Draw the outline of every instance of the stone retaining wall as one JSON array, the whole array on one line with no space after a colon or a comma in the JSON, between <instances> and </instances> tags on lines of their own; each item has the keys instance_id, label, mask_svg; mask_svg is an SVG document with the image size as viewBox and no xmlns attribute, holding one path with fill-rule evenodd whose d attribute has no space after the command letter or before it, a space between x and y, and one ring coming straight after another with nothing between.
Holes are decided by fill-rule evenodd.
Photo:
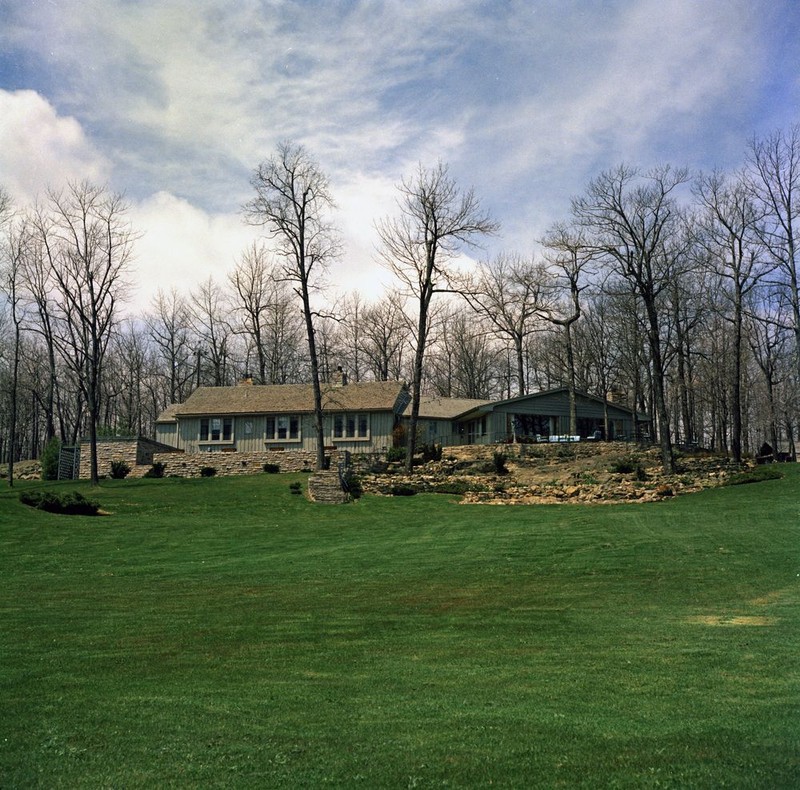
<instances>
[{"instance_id":1,"label":"stone retaining wall","mask_svg":"<svg viewBox=\"0 0 800 790\"><path fill-rule=\"evenodd\" d=\"M164 463L164 476L195 477L201 476L201 469L205 467L213 467L219 476L260 474L264 474L264 464L274 464L278 466L281 473L291 472L314 471L316 464L316 451L309 451L292 450L285 451L191 453L156 453L153 458L153 462ZM338 463L340 452L335 450L327 453L333 466ZM142 474L148 470L143 468Z\"/></svg>"},{"instance_id":2,"label":"stone retaining wall","mask_svg":"<svg viewBox=\"0 0 800 790\"><path fill-rule=\"evenodd\" d=\"M124 461L131 469L130 476L134 477L143 475L150 467L156 454L163 455L168 455L182 452L154 440L143 437L105 437L97 441L98 476L110 476L112 461ZM91 458L90 445L88 441L82 440L80 444L80 460L79 479L89 479L91 475Z\"/></svg>"}]
</instances>

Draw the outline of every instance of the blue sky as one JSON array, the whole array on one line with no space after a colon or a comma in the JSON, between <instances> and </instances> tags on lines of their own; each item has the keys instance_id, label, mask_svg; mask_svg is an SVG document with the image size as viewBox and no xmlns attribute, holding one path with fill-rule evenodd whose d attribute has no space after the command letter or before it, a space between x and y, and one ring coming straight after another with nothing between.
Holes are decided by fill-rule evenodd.
<instances>
[{"instance_id":1,"label":"blue sky","mask_svg":"<svg viewBox=\"0 0 800 790\"><path fill-rule=\"evenodd\" d=\"M250 197L249 174L284 138L304 143L330 177L345 245L342 259L331 267L331 281L373 298L391 279L374 261L374 221L394 210L395 184L419 165L445 161L461 185L472 186L502 227L484 254L505 250L529 253L550 223L567 215L570 200L593 175L622 161L645 166L668 162L696 169L740 167L748 139L800 121L800 5L793 0L621 0L473 2L462 0L332 2L127 0L0 0L0 181L22 205L50 184L86 177L125 192L132 204L131 219L144 234L138 246L136 307L145 306L157 287L186 289L211 275L220 283L255 232L242 224L238 208Z\"/></svg>"}]
</instances>

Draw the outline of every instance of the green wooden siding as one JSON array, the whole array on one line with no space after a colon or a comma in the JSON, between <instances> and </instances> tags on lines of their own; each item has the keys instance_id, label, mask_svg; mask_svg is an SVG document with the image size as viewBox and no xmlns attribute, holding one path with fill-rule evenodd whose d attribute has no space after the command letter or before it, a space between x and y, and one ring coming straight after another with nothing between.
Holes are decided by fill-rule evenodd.
<instances>
[{"instance_id":1,"label":"green wooden siding","mask_svg":"<svg viewBox=\"0 0 800 790\"><path fill-rule=\"evenodd\" d=\"M200 427L201 417L182 417L177 425L159 424L157 434L158 440L191 453L199 452L233 450L244 452L258 452L268 449L275 449L316 451L316 434L313 415L300 415L300 440L288 439L277 440L267 439L266 435L268 415L249 415L233 417L233 433L230 441L209 441L200 439ZM339 449L357 453L386 449L392 445L392 435L395 419L392 412L356 412L369 414L369 435L365 438L335 438L333 434L334 429L333 416L328 414L325 419L325 447L334 446ZM222 418L226 415L214 415Z\"/></svg>"}]
</instances>

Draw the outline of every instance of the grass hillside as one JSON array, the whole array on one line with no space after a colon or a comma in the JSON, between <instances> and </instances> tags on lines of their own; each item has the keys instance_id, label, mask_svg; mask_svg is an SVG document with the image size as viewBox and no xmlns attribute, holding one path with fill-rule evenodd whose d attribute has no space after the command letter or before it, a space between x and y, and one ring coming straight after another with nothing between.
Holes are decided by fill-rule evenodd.
<instances>
[{"instance_id":1,"label":"grass hillside","mask_svg":"<svg viewBox=\"0 0 800 790\"><path fill-rule=\"evenodd\" d=\"M464 506L443 495L364 499L347 506L315 506L288 489L300 476L107 481L96 491L73 484L20 483L0 493L0 657L0 786L5 787L558 787L790 788L800 785L800 613L800 469L786 464L783 480L717 489L651 504L508 507ZM99 500L106 517L62 516L31 509L18 501L19 490L80 491Z\"/></svg>"}]
</instances>

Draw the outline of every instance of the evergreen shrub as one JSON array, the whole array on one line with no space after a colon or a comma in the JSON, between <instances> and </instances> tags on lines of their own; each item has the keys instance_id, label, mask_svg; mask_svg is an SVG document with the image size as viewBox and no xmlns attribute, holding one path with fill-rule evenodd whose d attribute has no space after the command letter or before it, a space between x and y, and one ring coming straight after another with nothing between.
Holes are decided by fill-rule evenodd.
<instances>
[{"instance_id":1,"label":"evergreen shrub","mask_svg":"<svg viewBox=\"0 0 800 790\"><path fill-rule=\"evenodd\" d=\"M407 452L405 447L398 447L392 447L387 450L386 457L387 462L397 462L404 461L406 457Z\"/></svg>"},{"instance_id":2,"label":"evergreen shrub","mask_svg":"<svg viewBox=\"0 0 800 790\"><path fill-rule=\"evenodd\" d=\"M100 506L98 502L87 499L78 492L70 492L60 493L49 491L44 492L32 491L28 491L20 493L19 498L22 503L31 507L56 514L75 515L97 515Z\"/></svg>"},{"instance_id":3,"label":"evergreen shrub","mask_svg":"<svg viewBox=\"0 0 800 790\"><path fill-rule=\"evenodd\" d=\"M52 437L45 447L40 458L41 468L41 478L44 480L58 480L59 459L61 447L61 441L56 437Z\"/></svg>"},{"instance_id":4,"label":"evergreen shrub","mask_svg":"<svg viewBox=\"0 0 800 790\"><path fill-rule=\"evenodd\" d=\"M110 475L112 479L123 479L131 472L131 468L124 460L112 460L110 468Z\"/></svg>"},{"instance_id":5,"label":"evergreen shrub","mask_svg":"<svg viewBox=\"0 0 800 790\"><path fill-rule=\"evenodd\" d=\"M161 462L154 462L151 467L144 475L144 477L149 478L163 478L165 470L165 464Z\"/></svg>"}]
</instances>

